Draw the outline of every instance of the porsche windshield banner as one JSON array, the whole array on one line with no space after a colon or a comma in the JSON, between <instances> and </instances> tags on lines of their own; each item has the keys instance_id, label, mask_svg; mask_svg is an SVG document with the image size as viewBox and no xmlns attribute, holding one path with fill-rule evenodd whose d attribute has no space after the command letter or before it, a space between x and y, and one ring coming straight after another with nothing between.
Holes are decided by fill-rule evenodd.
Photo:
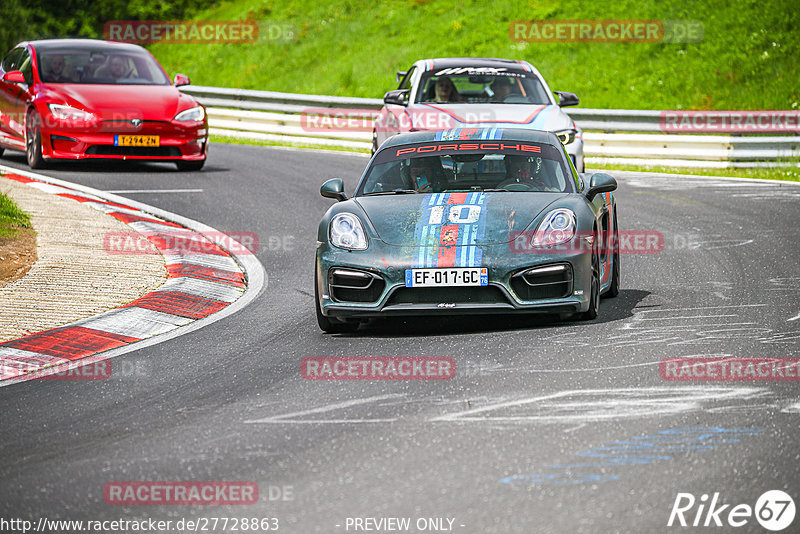
<instances>
[{"instance_id":1,"label":"porsche windshield banner","mask_svg":"<svg viewBox=\"0 0 800 534\"><path fill-rule=\"evenodd\" d=\"M547 143L540 143L528 141L501 139L503 130L497 129L461 129L440 132L436 133L434 140L427 142L391 147L381 151L376 158L376 163L382 163L402 159L435 155L451 155L471 153L489 153L512 154L527 156L537 156L558 161L562 159L562 155L556 147Z\"/></svg>"}]
</instances>

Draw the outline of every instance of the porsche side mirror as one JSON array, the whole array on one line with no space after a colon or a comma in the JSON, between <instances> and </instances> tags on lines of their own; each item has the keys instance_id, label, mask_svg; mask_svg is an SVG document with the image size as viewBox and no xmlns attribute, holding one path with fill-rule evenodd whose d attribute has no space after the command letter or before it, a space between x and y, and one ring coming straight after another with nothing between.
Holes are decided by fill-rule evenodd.
<instances>
[{"instance_id":1,"label":"porsche side mirror","mask_svg":"<svg viewBox=\"0 0 800 534\"><path fill-rule=\"evenodd\" d=\"M8 82L17 83L26 83L24 75L21 71L16 70L14 71L9 71L3 75L3 80Z\"/></svg>"},{"instance_id":2,"label":"porsche side mirror","mask_svg":"<svg viewBox=\"0 0 800 534\"><path fill-rule=\"evenodd\" d=\"M561 107L572 106L579 105L579 98L574 93L562 91L553 91L554 94L558 95L559 101L558 105Z\"/></svg>"},{"instance_id":3,"label":"porsche side mirror","mask_svg":"<svg viewBox=\"0 0 800 534\"><path fill-rule=\"evenodd\" d=\"M320 190L320 194L324 197L328 198L332 198L338 201L343 201L348 199L344 191L344 187L342 179L336 178L332 178L323 183Z\"/></svg>"},{"instance_id":4,"label":"porsche side mirror","mask_svg":"<svg viewBox=\"0 0 800 534\"><path fill-rule=\"evenodd\" d=\"M617 189L617 182L612 176L602 173L596 173L591 176L588 188L585 194L586 198L591 202L597 194L613 191Z\"/></svg>"},{"instance_id":5,"label":"porsche side mirror","mask_svg":"<svg viewBox=\"0 0 800 534\"><path fill-rule=\"evenodd\" d=\"M175 87L189 85L191 84L190 78L188 76L181 74L176 74L174 79L174 83Z\"/></svg>"},{"instance_id":6,"label":"porsche side mirror","mask_svg":"<svg viewBox=\"0 0 800 534\"><path fill-rule=\"evenodd\" d=\"M384 96L384 103L388 104L392 104L406 106L408 97L409 91L408 89L403 89L401 90L395 90L387 92Z\"/></svg>"}]
</instances>

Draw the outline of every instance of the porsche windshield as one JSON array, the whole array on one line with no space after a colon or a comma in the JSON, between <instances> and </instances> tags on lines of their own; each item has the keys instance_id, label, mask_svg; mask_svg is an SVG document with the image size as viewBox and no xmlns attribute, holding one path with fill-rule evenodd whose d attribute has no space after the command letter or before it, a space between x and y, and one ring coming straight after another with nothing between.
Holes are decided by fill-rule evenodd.
<instances>
[{"instance_id":1,"label":"porsche windshield","mask_svg":"<svg viewBox=\"0 0 800 534\"><path fill-rule=\"evenodd\" d=\"M154 59L144 51L121 51L115 48L101 49L94 47L87 49L71 47L63 49L46 49L37 54L40 78L45 83L103 84L128 85L169 85L169 80Z\"/></svg>"},{"instance_id":2,"label":"porsche windshield","mask_svg":"<svg viewBox=\"0 0 800 534\"><path fill-rule=\"evenodd\" d=\"M451 68L423 75L416 98L417 103L485 103L551 105L546 91L538 78L532 73L509 71L502 69L491 69L485 73L482 69Z\"/></svg>"},{"instance_id":3,"label":"porsche windshield","mask_svg":"<svg viewBox=\"0 0 800 534\"><path fill-rule=\"evenodd\" d=\"M547 144L504 141L491 143L462 142L455 144L448 142L395 146L384 149L376 156L363 181L356 196L375 195L433 193L463 191L549 192L558 193L575 192L576 184L563 155L556 147Z\"/></svg>"}]
</instances>

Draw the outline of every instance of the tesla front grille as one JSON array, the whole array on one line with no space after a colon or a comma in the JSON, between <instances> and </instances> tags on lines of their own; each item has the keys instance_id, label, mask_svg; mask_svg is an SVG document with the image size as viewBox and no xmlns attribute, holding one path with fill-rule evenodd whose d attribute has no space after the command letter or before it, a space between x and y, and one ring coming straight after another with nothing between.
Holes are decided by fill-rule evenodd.
<instances>
[{"instance_id":1,"label":"tesla front grille","mask_svg":"<svg viewBox=\"0 0 800 534\"><path fill-rule=\"evenodd\" d=\"M108 145L92 145L86 151L87 154L105 156L134 156L157 157L180 157L181 153L178 147L172 146L146 147L120 146Z\"/></svg>"}]
</instances>

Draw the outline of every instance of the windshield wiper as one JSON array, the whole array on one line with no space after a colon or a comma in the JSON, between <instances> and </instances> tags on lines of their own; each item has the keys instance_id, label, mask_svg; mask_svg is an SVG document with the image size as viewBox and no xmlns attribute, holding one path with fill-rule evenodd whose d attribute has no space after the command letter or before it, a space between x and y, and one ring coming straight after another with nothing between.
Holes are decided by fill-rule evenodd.
<instances>
[{"instance_id":1,"label":"windshield wiper","mask_svg":"<svg viewBox=\"0 0 800 534\"><path fill-rule=\"evenodd\" d=\"M416 194L418 191L411 189L394 189L396 190L387 191L373 192L364 194L363 196L383 195L398 194Z\"/></svg>"}]
</instances>

